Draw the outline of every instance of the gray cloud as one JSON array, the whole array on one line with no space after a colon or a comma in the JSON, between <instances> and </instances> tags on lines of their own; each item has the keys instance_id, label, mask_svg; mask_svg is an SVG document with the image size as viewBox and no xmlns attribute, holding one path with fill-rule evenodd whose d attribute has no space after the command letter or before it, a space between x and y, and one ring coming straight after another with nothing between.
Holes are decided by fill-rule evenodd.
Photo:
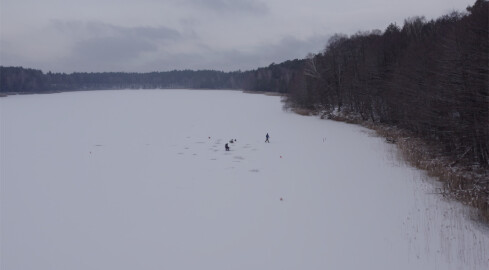
<instances>
[{"instance_id":1,"label":"gray cloud","mask_svg":"<svg viewBox=\"0 0 489 270\"><path fill-rule=\"evenodd\" d=\"M305 58L308 53L317 53L324 49L329 36L321 36L317 35L305 40L302 40L291 37L283 38L280 42L273 44L263 44L247 51L242 51L234 49L228 50L215 50L211 47L202 44L199 51L192 53L173 54L151 61L140 67L141 70L149 71L158 70L166 71L176 69L212 69L226 71L247 70L259 67L267 66L273 62L277 63L298 58Z\"/></svg>"},{"instance_id":2,"label":"gray cloud","mask_svg":"<svg viewBox=\"0 0 489 270\"><path fill-rule=\"evenodd\" d=\"M140 53L151 51L156 51L157 47L156 45L148 41L130 37L131 36L122 36L120 37L109 37L93 38L79 42L75 46L73 53L75 59L86 59L86 61L99 61L122 62L136 57L140 55Z\"/></svg>"},{"instance_id":3,"label":"gray cloud","mask_svg":"<svg viewBox=\"0 0 489 270\"><path fill-rule=\"evenodd\" d=\"M176 30L165 27L125 27L97 22L68 22L54 21L51 26L65 35L71 35L75 41L71 46L70 53L60 62L64 65L73 67L74 71L106 71L110 70L125 71L130 71L138 60L143 54L153 54L157 52L160 47L183 40L183 36Z\"/></svg>"},{"instance_id":4,"label":"gray cloud","mask_svg":"<svg viewBox=\"0 0 489 270\"><path fill-rule=\"evenodd\" d=\"M129 36L151 39L168 40L176 40L180 38L181 38L181 34L177 31L169 28L163 27L153 28L155 27L136 27L134 28L126 28L125 33L126 31Z\"/></svg>"},{"instance_id":5,"label":"gray cloud","mask_svg":"<svg viewBox=\"0 0 489 270\"><path fill-rule=\"evenodd\" d=\"M463 10L467 5L471 5L476 0L365 0L361 1L307 0L296 1L284 0L130 0L86 0L82 1L68 0L64 1L54 0L0 0L4 8L0 8L0 65L22 66L57 72L90 71L132 71L141 72L176 69L194 69L245 70L306 56L308 52L316 53L324 49L329 35L336 33L353 34L359 30L385 29L389 23L396 22L401 26L404 19L410 16L423 15L430 19L453 10Z\"/></svg>"},{"instance_id":6,"label":"gray cloud","mask_svg":"<svg viewBox=\"0 0 489 270\"><path fill-rule=\"evenodd\" d=\"M246 14L264 15L269 13L269 7L263 2L255 0L182 0L178 2L182 2L202 8L213 10L217 12L228 12Z\"/></svg>"},{"instance_id":7,"label":"gray cloud","mask_svg":"<svg viewBox=\"0 0 489 270\"><path fill-rule=\"evenodd\" d=\"M267 43L252 47L247 50L231 49L226 50L218 49L202 42L194 36L184 36L178 31L163 27L159 28L143 27L129 28L100 23L57 22L56 27L61 31L75 33L84 37L75 43L70 56L63 61L65 65L74 66L77 71L132 71L136 70L145 72L160 70L187 69L212 69L228 71L253 69L260 66L267 66L273 62L277 63L296 58L304 58L309 52L316 53L323 49L329 37L317 35L304 40L298 39L292 36L286 37L275 43ZM165 45L169 44L175 46L193 44L193 49L180 52L168 53ZM150 60L140 63L136 60L143 54L151 55Z\"/></svg>"},{"instance_id":8,"label":"gray cloud","mask_svg":"<svg viewBox=\"0 0 489 270\"><path fill-rule=\"evenodd\" d=\"M99 36L103 37L112 36L116 36L132 38L141 38L151 40L176 40L181 38L181 34L176 30L162 26L158 27L124 27L105 23L97 22L64 21L52 21L52 27L64 34L69 34L83 37L90 36Z\"/></svg>"}]
</instances>

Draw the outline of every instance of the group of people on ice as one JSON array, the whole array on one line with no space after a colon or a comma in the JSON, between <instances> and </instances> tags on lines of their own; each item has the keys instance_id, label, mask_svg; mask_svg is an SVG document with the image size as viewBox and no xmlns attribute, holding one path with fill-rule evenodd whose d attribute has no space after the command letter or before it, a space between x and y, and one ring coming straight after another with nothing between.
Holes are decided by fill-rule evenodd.
<instances>
[{"instance_id":1,"label":"group of people on ice","mask_svg":"<svg viewBox=\"0 0 489 270\"><path fill-rule=\"evenodd\" d=\"M265 142L267 143L270 143L269 139L270 137L268 133L266 134L266 138ZM230 148L227 142L225 145L225 149L226 151L230 151ZM238 140L234 139L232 139L228 142L230 143L234 143Z\"/></svg>"}]
</instances>

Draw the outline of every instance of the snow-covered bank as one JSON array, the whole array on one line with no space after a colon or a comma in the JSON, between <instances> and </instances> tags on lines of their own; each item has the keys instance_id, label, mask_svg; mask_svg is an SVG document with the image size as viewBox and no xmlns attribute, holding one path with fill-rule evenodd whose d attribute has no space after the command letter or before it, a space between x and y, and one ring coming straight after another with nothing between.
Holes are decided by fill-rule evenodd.
<instances>
[{"instance_id":1,"label":"snow-covered bank","mask_svg":"<svg viewBox=\"0 0 489 270\"><path fill-rule=\"evenodd\" d=\"M160 91L116 91L67 93L51 95L13 96L0 99L1 127L1 269L376 269L486 269L489 264L489 233L468 220L464 207L457 203L447 202L434 193L434 183L422 180L423 173L398 161L393 147L361 127L283 112L279 97L245 94L234 91L207 91L164 90ZM235 138L230 152L224 151L224 144ZM271 136L269 145L264 142L267 131Z\"/></svg>"}]
</instances>

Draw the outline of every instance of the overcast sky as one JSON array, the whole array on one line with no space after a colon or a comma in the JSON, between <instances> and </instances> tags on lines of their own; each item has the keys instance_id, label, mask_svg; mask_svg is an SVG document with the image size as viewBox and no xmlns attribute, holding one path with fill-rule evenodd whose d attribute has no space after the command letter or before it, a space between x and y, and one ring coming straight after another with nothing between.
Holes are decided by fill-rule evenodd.
<instances>
[{"instance_id":1,"label":"overcast sky","mask_svg":"<svg viewBox=\"0 0 489 270\"><path fill-rule=\"evenodd\" d=\"M427 19L436 18L454 10L461 11L476 0L117 0L0 0L0 66L21 66L56 72L92 71L96 72L109 71L142 72L184 69L248 70L296 58L304 58L308 52L317 53L323 49L329 37L335 33L353 34L358 31L378 29L383 30L392 22L402 26L405 18L424 15Z\"/></svg>"}]
</instances>

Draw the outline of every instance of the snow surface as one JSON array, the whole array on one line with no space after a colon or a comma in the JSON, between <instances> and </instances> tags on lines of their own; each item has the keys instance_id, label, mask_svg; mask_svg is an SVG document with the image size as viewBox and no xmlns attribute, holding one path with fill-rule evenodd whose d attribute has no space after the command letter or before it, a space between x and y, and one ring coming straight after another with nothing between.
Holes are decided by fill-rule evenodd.
<instances>
[{"instance_id":1,"label":"snow surface","mask_svg":"<svg viewBox=\"0 0 489 270\"><path fill-rule=\"evenodd\" d=\"M457 203L444 201L436 192L437 185L425 177L423 172L412 168L397 159L395 148L362 127L284 112L279 97L246 94L236 91L141 90L82 92L45 95L13 96L0 99L1 127L1 270L47 269L51 270L124 269L374 269L489 269L489 234L487 229L470 220L468 209ZM231 139L238 139L229 152L224 151L224 144ZM263 143L268 131L271 143Z\"/></svg>"}]
</instances>

